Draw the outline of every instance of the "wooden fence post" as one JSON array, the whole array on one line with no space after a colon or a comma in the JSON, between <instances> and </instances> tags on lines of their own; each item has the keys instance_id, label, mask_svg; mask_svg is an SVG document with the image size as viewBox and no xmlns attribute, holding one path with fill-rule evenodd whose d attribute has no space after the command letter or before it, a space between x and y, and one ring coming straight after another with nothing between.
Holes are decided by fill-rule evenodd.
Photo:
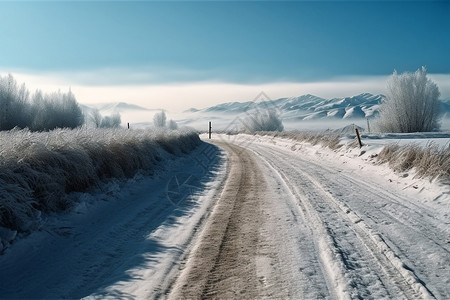
<instances>
[{"instance_id":1,"label":"wooden fence post","mask_svg":"<svg viewBox=\"0 0 450 300\"><path fill-rule=\"evenodd\" d=\"M211 122L209 122L209 139L211 139L211 131L212 129Z\"/></svg>"},{"instance_id":2,"label":"wooden fence post","mask_svg":"<svg viewBox=\"0 0 450 300\"><path fill-rule=\"evenodd\" d=\"M356 136L358 141L359 147L360 148L362 148L362 144L358 128L355 128Z\"/></svg>"}]
</instances>

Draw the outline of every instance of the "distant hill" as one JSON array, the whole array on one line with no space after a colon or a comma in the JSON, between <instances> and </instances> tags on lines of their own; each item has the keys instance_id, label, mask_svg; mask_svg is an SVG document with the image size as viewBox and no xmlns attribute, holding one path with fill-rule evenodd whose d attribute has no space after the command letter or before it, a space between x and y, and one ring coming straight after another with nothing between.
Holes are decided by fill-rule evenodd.
<instances>
[{"instance_id":1,"label":"distant hill","mask_svg":"<svg viewBox=\"0 0 450 300\"><path fill-rule=\"evenodd\" d=\"M146 108L133 104L131 104L123 102L115 102L111 103L102 103L89 105L90 107L95 108L102 112L115 112L136 111L151 111L150 109Z\"/></svg>"}]
</instances>

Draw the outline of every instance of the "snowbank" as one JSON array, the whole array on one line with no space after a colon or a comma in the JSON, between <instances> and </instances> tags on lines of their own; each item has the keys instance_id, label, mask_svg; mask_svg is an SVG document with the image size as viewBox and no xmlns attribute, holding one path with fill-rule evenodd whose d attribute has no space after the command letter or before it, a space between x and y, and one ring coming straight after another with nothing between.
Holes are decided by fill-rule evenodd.
<instances>
[{"instance_id":1,"label":"snowbank","mask_svg":"<svg viewBox=\"0 0 450 300\"><path fill-rule=\"evenodd\" d=\"M14 238L16 232L33 231L39 227L42 212L54 212L68 210L73 204L73 200L68 195L72 192L79 192L98 185L105 179L131 177L141 170L151 173L162 167L164 160L190 152L201 143L197 133L185 130L169 131L152 129L142 130L110 129L96 129L80 128L75 130L63 129L39 133L26 130L14 130L0 133L0 243Z\"/></svg>"},{"instance_id":2,"label":"snowbank","mask_svg":"<svg viewBox=\"0 0 450 300\"><path fill-rule=\"evenodd\" d=\"M387 163L392 170L399 172L414 171L416 178L427 178L431 180L437 179L444 182L450 182L450 133L437 132L435 133L388 134L364 134L361 136L364 146L361 150L358 155L363 155L367 152L370 152L371 159L374 158L374 162L380 164ZM291 139L296 141L307 142L313 145L322 145L334 150L340 149L345 152L349 152L348 148L355 148L358 146L355 134L349 134L347 126L345 131L309 132L294 131L279 133L261 133L259 134Z\"/></svg>"},{"instance_id":3,"label":"snowbank","mask_svg":"<svg viewBox=\"0 0 450 300\"><path fill-rule=\"evenodd\" d=\"M252 143L269 143L278 147L289 149L303 156L308 155L312 159L325 160L339 168L345 167L359 173L363 173L373 180L387 181L394 187L397 192L415 197L418 193L422 202L437 209L447 209L450 205L450 133L409 134L369 135L362 135L363 148L359 148L354 135L338 135L334 133L325 133L293 131L277 133L269 132L252 135L247 134L229 135L221 135L220 138L225 141L229 141L245 147Z\"/></svg>"}]
</instances>

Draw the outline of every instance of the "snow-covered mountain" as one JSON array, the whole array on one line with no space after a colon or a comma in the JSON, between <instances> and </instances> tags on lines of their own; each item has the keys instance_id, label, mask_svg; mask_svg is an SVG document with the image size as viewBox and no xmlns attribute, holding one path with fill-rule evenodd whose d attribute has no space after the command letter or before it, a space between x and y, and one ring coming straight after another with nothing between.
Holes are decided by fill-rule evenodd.
<instances>
[{"instance_id":1,"label":"snow-covered mountain","mask_svg":"<svg viewBox=\"0 0 450 300\"><path fill-rule=\"evenodd\" d=\"M330 118L335 119L352 119L370 117L375 116L378 112L379 105L384 97L383 95L373 95L369 93L364 93L356 96L327 99L308 94L296 97L282 98L271 101L257 102L234 102L224 103L200 110L196 110L196 114L207 113L227 113L232 114L248 112L255 109L274 108L278 110L284 120L303 120L326 119ZM194 110L190 110L192 113Z\"/></svg>"}]
</instances>

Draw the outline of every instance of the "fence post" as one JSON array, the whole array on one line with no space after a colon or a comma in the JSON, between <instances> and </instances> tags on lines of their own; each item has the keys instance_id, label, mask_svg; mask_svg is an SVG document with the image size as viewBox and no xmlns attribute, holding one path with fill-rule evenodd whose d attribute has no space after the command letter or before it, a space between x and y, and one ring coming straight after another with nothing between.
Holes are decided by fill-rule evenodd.
<instances>
[{"instance_id":1,"label":"fence post","mask_svg":"<svg viewBox=\"0 0 450 300\"><path fill-rule=\"evenodd\" d=\"M359 147L360 148L362 148L362 144L358 128L355 128L356 136L358 141Z\"/></svg>"},{"instance_id":2,"label":"fence post","mask_svg":"<svg viewBox=\"0 0 450 300\"><path fill-rule=\"evenodd\" d=\"M211 124L211 120L209 123L209 139L211 139L211 131L212 127Z\"/></svg>"}]
</instances>

